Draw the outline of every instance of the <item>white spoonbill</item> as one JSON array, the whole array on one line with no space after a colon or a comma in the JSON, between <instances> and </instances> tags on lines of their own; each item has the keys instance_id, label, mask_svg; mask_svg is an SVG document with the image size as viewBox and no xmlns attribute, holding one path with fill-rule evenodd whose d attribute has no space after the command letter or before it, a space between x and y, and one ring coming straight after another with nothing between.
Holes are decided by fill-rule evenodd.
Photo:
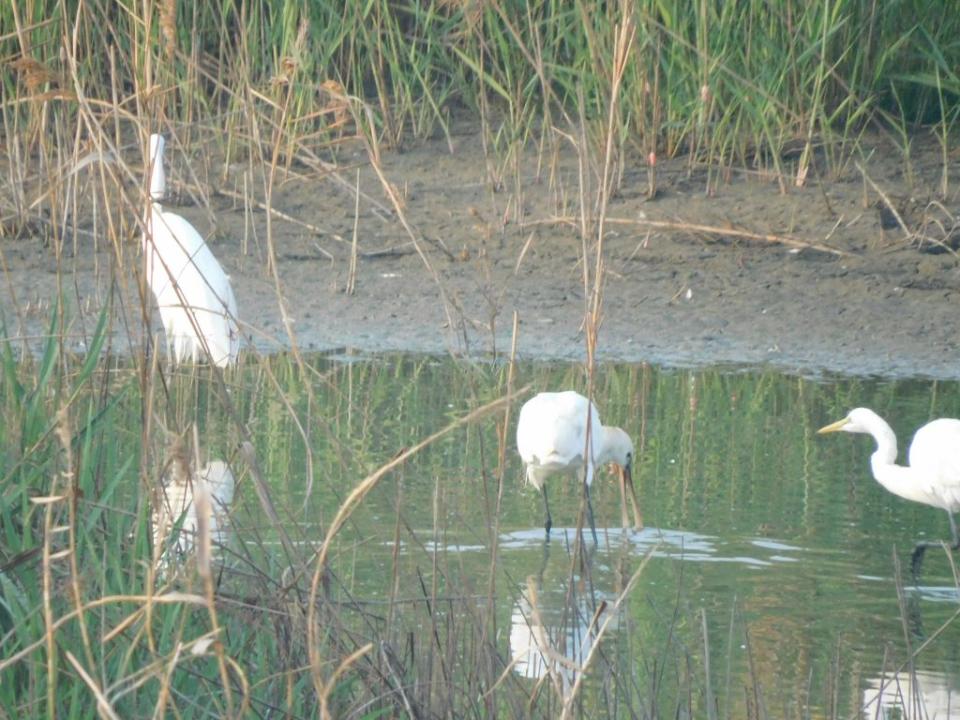
<instances>
[{"instance_id":1,"label":"white spoonbill","mask_svg":"<svg viewBox=\"0 0 960 720\"><path fill-rule=\"evenodd\" d=\"M228 276L195 228L184 218L174 213L164 211L160 203L165 193L165 175L163 167L164 138L157 133L150 136L150 156L152 167L150 185L151 198L146 215L146 232L143 237L148 282L155 297L164 328L168 354L174 362L203 360L209 358L212 363L222 367L235 361L238 353L240 336L237 324L237 304Z\"/></svg>"},{"instance_id":2,"label":"white spoonbill","mask_svg":"<svg viewBox=\"0 0 960 720\"><path fill-rule=\"evenodd\" d=\"M545 482L547 476L560 473L577 475L585 484L591 527L595 542L597 538L589 490L596 467L608 463L614 463L618 469L622 503L622 525L627 528L626 489L628 485L636 528L642 528L642 522L631 474L634 446L628 435L621 428L602 425L596 406L581 395L573 391L540 393L525 403L520 411L517 430L517 447L526 469L526 480L542 492L546 514L545 527L548 536L552 525ZM590 445L587 449L588 421L589 425Z\"/></svg>"},{"instance_id":3,"label":"white spoonbill","mask_svg":"<svg viewBox=\"0 0 960 720\"><path fill-rule=\"evenodd\" d=\"M866 408L855 408L843 419L819 429L819 434L841 431L868 434L876 441L877 447L871 458L871 467L874 478L889 491L903 498L946 510L950 523L953 550L960 549L960 539L953 514L960 510L960 420L944 418L934 420L918 429L909 448L908 466L897 465L897 439L889 424L873 411ZM927 547L937 547L937 543L919 542L912 553L912 570L917 574Z\"/></svg>"}]
</instances>

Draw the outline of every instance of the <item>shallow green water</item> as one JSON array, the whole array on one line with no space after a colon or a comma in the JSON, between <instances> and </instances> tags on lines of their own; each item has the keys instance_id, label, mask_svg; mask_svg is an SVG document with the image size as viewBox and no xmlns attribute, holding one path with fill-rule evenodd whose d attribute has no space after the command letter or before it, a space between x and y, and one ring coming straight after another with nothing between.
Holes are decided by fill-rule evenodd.
<instances>
[{"instance_id":1,"label":"shallow green water","mask_svg":"<svg viewBox=\"0 0 960 720\"><path fill-rule=\"evenodd\" d=\"M854 380L814 381L767 372L671 371L612 365L599 368L595 395L605 422L621 425L634 437L640 459L634 475L647 527L641 532L621 532L618 487L605 473L595 482L593 500L602 542L583 565L572 561L580 489L561 478L550 487L555 529L545 544L540 495L524 485L510 424L500 514L496 513L499 414L449 434L381 481L340 534L335 560L342 596L392 609L390 633L401 647L406 633L433 632L460 640L495 604L498 647L504 661L516 660L503 682L533 684L547 665L533 637L550 637L553 649L572 658L592 644L587 627L602 600L611 606L648 553L649 561L619 608L601 613L599 622L612 615L586 681L584 712L674 715L678 707L706 717L709 692L722 718L761 712L770 717L857 716L870 687L892 673L957 610L957 591L943 552L929 554L920 588L907 579L901 602L894 578L894 547L904 564L915 538L948 538L945 513L894 498L868 475L872 440L861 436L815 436L815 429L863 404L890 418L904 447L913 429L934 416L960 416L960 387L954 383ZM258 443L271 482L290 518L290 532L305 542L315 541L343 497L368 471L502 391L507 369L434 359L389 357L321 365L325 381L316 383L314 406L277 370L310 439L312 458L288 414L268 395L242 398L243 413L257 418ZM927 646L914 662L931 717L939 697L960 687L960 624L953 622ZM572 366L520 365L515 384L536 389L584 386L581 370ZM542 687L538 708L549 716L577 673L567 666ZM264 526L252 488L241 488L236 527ZM902 675L894 705L915 702ZM313 466L313 490L303 511L307 466ZM954 694L950 716L960 717L960 694ZM449 656L471 657L464 647ZM876 717L874 704L862 714Z\"/></svg>"},{"instance_id":2,"label":"shallow green water","mask_svg":"<svg viewBox=\"0 0 960 720\"><path fill-rule=\"evenodd\" d=\"M386 686L402 681L413 701L476 715L555 717L579 681L576 709L583 717L960 717L960 623L956 585L944 552L929 552L919 588L907 576L898 598L894 555L906 564L914 540L948 538L946 513L894 498L869 477L870 439L861 435L815 436L815 429L862 404L890 419L904 446L915 428L934 416L960 416L960 384L921 381L811 380L769 372L660 370L644 366L602 365L595 376L595 396L605 422L624 426L637 446L634 476L646 524L642 531L621 531L617 481L601 472L592 488L600 544L577 553L575 529L581 497L575 483L558 478L550 486L554 531L545 542L540 495L525 485L513 438L519 403L513 405L504 448L498 440L502 410L454 430L381 479L336 536L327 591L339 609L333 622L357 644L374 642ZM228 375L230 402L251 431L260 466L297 557L306 566L345 497L362 479L399 453L506 391L508 367L425 357L315 358L306 377L289 357L279 356ZM82 557L109 587L111 567L128 568L131 590L139 593L149 552L142 530L145 499L137 479L143 409L136 379L124 368L114 372L96 421L108 430L87 449L81 482L89 548ZM157 387L151 412L177 429L197 420L200 458L227 457L238 472L238 496L231 513L235 536L220 587L226 596L274 602L289 579L278 532L267 518L245 461L233 450L240 438L207 374L170 377L168 393ZM250 681L268 697L272 657L299 667L306 661L275 649L272 614L249 614L247 608L222 608L226 647L234 657L251 659ZM586 387L582 369L571 365L519 364L513 386L536 390ZM151 439L146 472L155 473L164 457L160 433ZM95 515L107 503L120 524L99 530ZM876 686L895 677L884 693L887 714L877 714ZM150 709L124 696L128 713ZM342 707L353 707L349 682Z\"/></svg>"}]
</instances>

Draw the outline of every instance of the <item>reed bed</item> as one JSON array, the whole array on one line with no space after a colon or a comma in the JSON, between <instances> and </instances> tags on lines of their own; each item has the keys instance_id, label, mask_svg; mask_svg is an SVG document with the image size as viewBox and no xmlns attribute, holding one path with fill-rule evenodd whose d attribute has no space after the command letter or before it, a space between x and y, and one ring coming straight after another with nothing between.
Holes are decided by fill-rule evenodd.
<instances>
[{"instance_id":1,"label":"reed bed","mask_svg":"<svg viewBox=\"0 0 960 720\"><path fill-rule=\"evenodd\" d=\"M540 515L538 497L519 488L519 469L503 433L505 404L531 384L587 386L584 368L558 365L466 365L434 358L308 359L306 376L290 355L245 365L226 379L238 415L247 419L248 441L233 422L211 371L172 374L146 398L130 361L103 363L98 353L79 357L57 351L59 334L53 326L46 354L19 362L7 341L0 397L5 404L2 565L0 582L0 706L6 714L137 716L151 714L329 717L807 717L847 717L860 707L856 689L871 667L890 682L904 682L917 656L949 653L952 612L925 609L904 589L879 603L903 623L884 623L855 604L844 574L796 588L800 597L849 623L825 649L803 621L766 621L764 583L742 582L736 595L703 595L694 569L604 538L601 563L577 547L576 534L520 553L503 545ZM872 559L866 575L889 572L890 556L870 545L862 528L882 526L905 548L929 516L876 518L859 503L846 507L816 468L831 459L812 437L816 421L857 397L908 410L907 424L928 412L957 413L960 393L953 383L941 386L932 409L927 387L911 383L819 383L713 372L657 372L645 366L601 366L592 379L612 422L629 421L642 451L637 480L661 525L718 533L729 527L751 535L757 507L781 537L807 537L812 544L836 543ZM203 453L226 458L238 474L238 500L229 511L234 538L219 549L220 560L170 577L157 576L149 522L152 494L169 451L165 432L144 435L138 424L145 407L169 424L195 422ZM614 485L598 479L594 500L598 517L619 518ZM580 490L558 484L552 498L575 522ZM772 436L799 433L806 439L783 454L768 451ZM513 638L525 631L542 640L538 654L519 653ZM538 678L525 675L540 656L560 660ZM795 584L804 575L788 568L775 578ZM852 524L843 520L851 509L865 513ZM863 632L878 639L862 648Z\"/></svg>"},{"instance_id":2,"label":"reed bed","mask_svg":"<svg viewBox=\"0 0 960 720\"><path fill-rule=\"evenodd\" d=\"M723 498L734 472L748 475L747 497L796 499L795 490L767 484L760 445L729 458L718 435L710 457L697 442L704 419L743 414L781 427L807 427L812 407L845 403L800 381L795 392L718 373L654 375L649 368L608 369L594 362L603 307L607 204L620 188L627 157L643 158L648 196L657 194L657 158L683 157L719 183L732 171L764 171L786 190L818 173L840 175L863 150L859 139L870 128L887 134L909 164L911 130L919 123L936 129L947 166L956 118L957 17L949 7L789 3L773 14L768 3L727 4L434 2L184 3L38 2L0 6L0 106L3 128L0 235L37 243L56 256L58 282L70 284L70 260L86 242L103 252L112 292L94 326L77 339L64 303L16 311L50 316L41 339L5 337L2 347L0 452L0 712L7 716L521 717L803 717L811 704L841 717L840 695L855 685L840 651L802 687L771 683L759 645L769 632L746 599L718 609L695 601L680 570L662 579L669 595L637 598L651 555L621 551L610 577L598 578L579 535L555 547L536 573L513 567L500 544L502 533L529 523L516 495L511 418L530 385L563 384L622 400L608 415L636 420L648 492L682 525L697 502ZM428 138L450 138L463 125L483 135L489 187L512 189L516 216L522 216L521 155L533 152L549 178L556 153L572 149L580 166L570 216L580 232L586 367L536 369L507 362L454 364L456 376L438 378L434 359L332 363L301 353L276 268L275 220L298 223L311 233L324 231L275 207L275 191L289 176L323 177L361 196L348 160L357 150L380 182L383 197L363 199L401 227L434 278L452 327L463 321L431 263L452 251L407 223L402 190L382 169L382 154ZM263 242L263 275L274 284L290 352L270 358L251 352L237 371L167 369L148 334L150 301L131 239L140 233L146 191L138 159L147 133L174 130L181 158L205 150L181 171L181 188L215 223L214 193L266 216ZM183 574L159 574L149 520L174 436L193 438L192 458L224 457L236 471L240 500L230 514L234 538L213 557L201 522L198 558ZM539 634L548 672L532 683L515 672L508 625ZM816 534L823 516L783 504L777 516ZM576 661L558 660L581 631L593 639ZM483 548L479 562L448 550L453 538ZM828 508L825 489L814 487L805 509ZM666 437L684 450L677 464L660 451ZM562 602L548 606L551 574L560 580ZM638 617L669 631L647 636ZM649 422L673 429L647 438ZM563 628L545 641L541 627Z\"/></svg>"},{"instance_id":3,"label":"reed bed","mask_svg":"<svg viewBox=\"0 0 960 720\"><path fill-rule=\"evenodd\" d=\"M19 169L12 179L46 178L77 139L91 143L99 153L112 151L95 137L103 132L118 147L131 142L131 125L153 130L175 125L185 147L213 138L225 165L249 159L288 167L336 150L347 139L360 135L375 152L425 138L450 136L453 125L481 129L488 150L491 183L508 182L524 149L535 147L546 165L560 147L592 143L601 162L588 166L600 182L604 156L615 188L627 155L646 159L649 193L656 193L656 159L681 156L712 175L707 190L734 170L763 170L786 188L818 176L842 175L864 151L859 141L867 130L883 132L909 168L911 132L920 125L934 128L948 157L957 118L958 20L949 3L786 2L774 8L756 0L744 4L615 2L596 7L588 3L433 0L429 2L320 2L298 7L254 0L193 6L165 0L140 3L35 2L0 8L0 61L7 69L0 87L6 155ZM14 182L2 193L4 223L36 221L37 203Z\"/></svg>"}]
</instances>

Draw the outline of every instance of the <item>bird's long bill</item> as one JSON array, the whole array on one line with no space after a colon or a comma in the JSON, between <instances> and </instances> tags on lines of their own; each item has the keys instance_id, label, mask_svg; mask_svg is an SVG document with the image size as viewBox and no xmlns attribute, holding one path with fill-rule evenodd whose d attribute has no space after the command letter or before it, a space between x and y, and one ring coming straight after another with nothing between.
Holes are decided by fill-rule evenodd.
<instances>
[{"instance_id":1,"label":"bird's long bill","mask_svg":"<svg viewBox=\"0 0 960 720\"><path fill-rule=\"evenodd\" d=\"M643 524L642 515L641 515L634 485L632 481L632 474L630 466L628 465L624 467L619 467L619 471L621 487L622 505L622 521L623 527L627 527L626 504L626 495L625 490L628 486L630 493L630 501L633 513L635 529L643 529Z\"/></svg>"},{"instance_id":2,"label":"bird's long bill","mask_svg":"<svg viewBox=\"0 0 960 720\"><path fill-rule=\"evenodd\" d=\"M849 422L849 418L846 417L840 420L823 427L817 430L817 434L825 434L840 431Z\"/></svg>"}]
</instances>

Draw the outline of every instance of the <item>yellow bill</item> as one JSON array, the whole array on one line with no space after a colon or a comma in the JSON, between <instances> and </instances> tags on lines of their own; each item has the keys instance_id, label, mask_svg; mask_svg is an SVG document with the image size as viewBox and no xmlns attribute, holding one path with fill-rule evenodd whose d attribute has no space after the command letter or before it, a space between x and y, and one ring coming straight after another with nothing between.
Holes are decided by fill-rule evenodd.
<instances>
[{"instance_id":1,"label":"yellow bill","mask_svg":"<svg viewBox=\"0 0 960 720\"><path fill-rule=\"evenodd\" d=\"M817 430L817 434L823 434L840 431L851 421L846 416L845 418L823 427Z\"/></svg>"}]
</instances>

